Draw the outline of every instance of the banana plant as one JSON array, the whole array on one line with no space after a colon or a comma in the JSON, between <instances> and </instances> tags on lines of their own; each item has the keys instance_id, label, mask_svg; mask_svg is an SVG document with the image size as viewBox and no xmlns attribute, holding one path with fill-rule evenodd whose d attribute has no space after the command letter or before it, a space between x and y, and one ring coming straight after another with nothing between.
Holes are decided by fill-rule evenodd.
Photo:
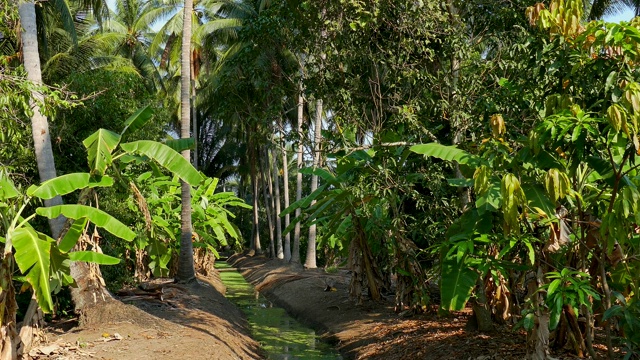
<instances>
[{"instance_id":1,"label":"banana plant","mask_svg":"<svg viewBox=\"0 0 640 360\"><path fill-rule=\"evenodd\" d=\"M97 178L85 173L68 174L45 182L38 186L31 186L25 194L17 189L5 173L0 173L0 215L2 235L0 239L4 244L4 261L9 262L3 270L3 284L11 284L12 268L12 256L22 275L21 278L33 288L38 302L43 311L50 312L53 308L51 292L63 285L70 285L73 281L68 272L69 261L87 261L102 264L117 264L119 259L103 254L87 251L71 251L82 235L86 226L90 223L124 240L131 241L135 235L128 227L104 211L84 205L62 205L51 207L38 207L33 215L24 213L33 200L43 200L88 188L109 186L113 185L113 180L105 176ZM30 222L38 215L53 219L61 215L75 221L59 243L45 234L36 230Z\"/></svg>"},{"instance_id":2,"label":"banana plant","mask_svg":"<svg viewBox=\"0 0 640 360\"><path fill-rule=\"evenodd\" d=\"M192 197L193 225L200 239L194 243L194 247L201 247L206 249L218 257L216 247L228 245L227 237L235 241L240 241L240 232L237 226L229 220L236 217L229 208L241 207L242 208L251 209L252 207L239 198L232 192L224 192L214 193L219 180L216 178L207 178L202 184L192 192Z\"/></svg>"},{"instance_id":3,"label":"banana plant","mask_svg":"<svg viewBox=\"0 0 640 360\"><path fill-rule=\"evenodd\" d=\"M180 184L177 177L159 176L153 176L151 171L138 176L134 181L144 199L150 216L147 235L136 240L136 247L145 251L149 257L149 268L154 276L160 276L168 274L172 254L177 250L175 240L179 236L180 228ZM192 192L193 229L195 234L194 247L199 247L218 257L217 248L228 245L228 239L240 241L240 233L237 226L229 220L235 217L230 208L238 207L252 208L231 192L214 193L219 180L215 178L206 178L199 186L194 188ZM130 208L139 207L139 200L131 201Z\"/></svg>"}]
</instances>

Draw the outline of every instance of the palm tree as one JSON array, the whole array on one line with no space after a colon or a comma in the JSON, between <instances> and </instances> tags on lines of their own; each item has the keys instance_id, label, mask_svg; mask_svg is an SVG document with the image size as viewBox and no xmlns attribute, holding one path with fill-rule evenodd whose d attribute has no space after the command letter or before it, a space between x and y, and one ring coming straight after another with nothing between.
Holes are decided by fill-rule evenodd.
<instances>
[{"instance_id":1,"label":"palm tree","mask_svg":"<svg viewBox=\"0 0 640 360\"><path fill-rule=\"evenodd\" d=\"M278 259L285 259L285 253L283 248L282 229L282 224L281 219L279 215L281 212L281 206L280 185L279 180L278 161L276 155L276 150L272 149L271 153L272 163L272 168L271 172L273 176L274 181L275 197L275 209L274 209L276 216L276 241L277 251L276 255Z\"/></svg>"},{"instance_id":2,"label":"palm tree","mask_svg":"<svg viewBox=\"0 0 640 360\"><path fill-rule=\"evenodd\" d=\"M40 107L44 99L40 92L35 89L31 93L31 101L30 105L33 111L31 121L36 157L40 179L43 182L56 177L56 173L47 117L41 112ZM21 38L22 39L24 66L27 73L27 79L35 84L42 84L42 78L38 42L35 3L30 0L20 2L19 11L22 28ZM53 237L56 239L61 232L65 222L65 218L49 219L49 223ZM62 200L59 196L51 200L45 201L45 206L53 206L62 204Z\"/></svg>"},{"instance_id":3,"label":"palm tree","mask_svg":"<svg viewBox=\"0 0 640 360\"><path fill-rule=\"evenodd\" d=\"M601 18L606 15L615 15L629 9L633 11L635 16L640 16L640 0L593 0L593 1L585 3L585 6L589 7L588 12L588 19L592 20Z\"/></svg>"},{"instance_id":4,"label":"palm tree","mask_svg":"<svg viewBox=\"0 0 640 360\"><path fill-rule=\"evenodd\" d=\"M284 209L288 208L290 204L289 193L289 178L288 159L288 155L284 138L284 128L282 124L282 120L280 117L278 120L278 127L281 134L280 143L280 147L282 152L283 174L283 182L284 204ZM291 259L291 237L290 232L287 232L285 236L284 243L284 258L285 262L289 262ZM290 217L289 213L286 213L284 221L285 221L284 225L285 229L289 227L290 221Z\"/></svg>"},{"instance_id":5,"label":"palm tree","mask_svg":"<svg viewBox=\"0 0 640 360\"><path fill-rule=\"evenodd\" d=\"M297 132L298 138L297 161L297 171L298 169L296 180L297 187L296 188L296 201L300 201L302 197L302 175L301 170L303 166L303 143L304 137L302 129L304 118L304 99L302 93L302 89L301 89L298 97L297 114ZM300 223L299 221L295 223L294 232L294 242L293 244L291 262L294 263L300 263ZM295 214L297 219L301 214L301 209L297 207Z\"/></svg>"},{"instance_id":6,"label":"palm tree","mask_svg":"<svg viewBox=\"0 0 640 360\"><path fill-rule=\"evenodd\" d=\"M33 112L31 119L32 133L39 175L42 182L57 177L47 117L41 111L40 105L44 101L42 93L34 87L31 91L30 105ZM42 85L42 77L38 41L35 2L31 0L27 0L19 2L19 15L22 28L21 36L23 53L23 61L27 76L27 80L38 85ZM21 337L27 350L31 345L33 330L32 332L33 322L38 320L35 314L39 313L37 303L32 300L21 333ZM9 344L2 344L2 357L7 359L17 357L15 335L15 328L9 328L3 337ZM65 218L61 216L57 218L48 220L53 239L60 237L65 223ZM45 207L62 205L62 197L58 196L50 200L45 200ZM1 331L5 332L4 326Z\"/></svg>"},{"instance_id":7,"label":"palm tree","mask_svg":"<svg viewBox=\"0 0 640 360\"><path fill-rule=\"evenodd\" d=\"M111 51L114 55L118 55L130 61L137 71L140 77L144 79L148 88L155 90L161 89L163 85L158 71L149 53L149 48L154 35L150 26L164 15L167 10L154 6L153 2L116 0L114 9L110 10L109 18L102 22L102 26L95 31L105 33L105 38L111 42Z\"/></svg>"},{"instance_id":8,"label":"palm tree","mask_svg":"<svg viewBox=\"0 0 640 360\"><path fill-rule=\"evenodd\" d=\"M314 169L318 168L321 163L321 148L320 144L322 137L321 133L322 129L323 101L317 98L316 102L315 125L314 131L313 164ZM312 223L309 227L308 243L307 252L305 263L305 268L316 268L316 225ZM313 173L311 180L311 194L318 188L318 176ZM311 205L315 204L314 200Z\"/></svg>"},{"instance_id":9,"label":"palm tree","mask_svg":"<svg viewBox=\"0 0 640 360\"><path fill-rule=\"evenodd\" d=\"M241 133L248 143L246 154L250 170L254 203L252 246L257 253L259 244L257 227L259 219L256 199L259 195L257 170L260 158L256 149L263 147L265 143L270 143L274 133L274 118L282 113L284 98L291 96L287 75L293 72L297 63L286 49L282 38L263 28L268 22L269 13L264 11L268 4L257 1L230 1L221 6L218 15L229 23L235 18L237 26L228 26L224 40L232 40L221 46L224 51L218 62L216 67L203 83L202 92L202 104L207 103L206 117L201 121L242 119L243 124L231 126L244 127L245 131ZM265 16L265 21L261 21L261 16Z\"/></svg>"},{"instance_id":10,"label":"palm tree","mask_svg":"<svg viewBox=\"0 0 640 360\"><path fill-rule=\"evenodd\" d=\"M181 138L190 138L190 100L191 66L191 32L193 0L184 0L184 10L182 34L181 73ZM176 277L181 282L189 283L195 280L195 270L193 260L192 229L191 216L191 188L188 183L181 181L181 200L182 205L181 214L181 227L180 250L178 270ZM182 152L183 157L190 162L190 150L187 149Z\"/></svg>"}]
</instances>

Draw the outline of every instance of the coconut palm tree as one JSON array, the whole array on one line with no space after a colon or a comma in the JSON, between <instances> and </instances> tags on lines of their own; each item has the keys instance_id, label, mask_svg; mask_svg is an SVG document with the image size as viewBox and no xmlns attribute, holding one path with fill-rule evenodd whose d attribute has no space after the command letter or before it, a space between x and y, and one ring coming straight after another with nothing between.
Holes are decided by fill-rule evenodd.
<instances>
[{"instance_id":1,"label":"coconut palm tree","mask_svg":"<svg viewBox=\"0 0 640 360\"><path fill-rule=\"evenodd\" d=\"M258 233L258 210L256 201L259 197L257 184L258 180L257 172L260 157L257 150L272 142L273 135L276 131L275 119L283 117L283 108L287 98L293 98L292 85L287 74L297 73L297 62L286 48L283 39L275 34L277 23L271 23L272 18L267 9L267 3L256 1L238 1L226 3L219 8L218 17L227 20L235 19L237 26L226 27L226 43L222 41L218 43L223 51L216 66L203 83L201 102L207 106L202 109L206 118L202 121L241 119L242 123L231 126L245 128L241 133L248 143L246 154L252 181L254 205L253 228L254 235L251 242L255 247L259 246Z\"/></svg>"},{"instance_id":2,"label":"coconut palm tree","mask_svg":"<svg viewBox=\"0 0 640 360\"><path fill-rule=\"evenodd\" d=\"M181 71L181 138L190 138L190 108L191 60L191 48L192 16L193 0L184 0L184 8L182 34ZM191 186L184 181L181 181L181 228L180 251L177 275L176 276L179 281L185 283L195 281L195 270L193 262L192 228L191 215ZM182 151L183 157L190 162L190 150L186 149Z\"/></svg>"},{"instance_id":3,"label":"coconut palm tree","mask_svg":"<svg viewBox=\"0 0 640 360\"><path fill-rule=\"evenodd\" d=\"M201 137L199 134L197 102L197 90L200 86L200 76L202 71L206 73L215 65L220 53L220 46L225 43L227 39L234 36L234 32L239 24L237 18L222 18L219 13L222 7L233 8L235 2L227 0L194 0L193 8L191 12L192 33L191 42L191 90L192 134L195 141L193 160L194 166L198 169L198 164L202 164L198 150ZM149 52L156 60L159 65L162 76L168 84L166 88L168 91L177 90L168 96L177 99L181 98L178 92L180 79L181 63L182 32L184 17L184 11L182 1L172 0L165 0L153 3L155 8L169 18L154 36L149 47Z\"/></svg>"},{"instance_id":4,"label":"coconut palm tree","mask_svg":"<svg viewBox=\"0 0 640 360\"><path fill-rule=\"evenodd\" d=\"M640 0L594 0L585 4L588 8L588 19L599 19L606 15L615 15L623 12L626 10L631 10L634 12L634 16L640 16Z\"/></svg>"},{"instance_id":5,"label":"coconut palm tree","mask_svg":"<svg viewBox=\"0 0 640 360\"><path fill-rule=\"evenodd\" d=\"M151 29L151 25L159 20L165 14L166 10L155 6L152 2L138 1L116 0L114 9L109 9L109 16L96 31L105 34L105 39L110 42L111 53L129 60L135 68L150 90L160 90L163 85L157 68L149 54L149 47L155 34Z\"/></svg>"}]
</instances>

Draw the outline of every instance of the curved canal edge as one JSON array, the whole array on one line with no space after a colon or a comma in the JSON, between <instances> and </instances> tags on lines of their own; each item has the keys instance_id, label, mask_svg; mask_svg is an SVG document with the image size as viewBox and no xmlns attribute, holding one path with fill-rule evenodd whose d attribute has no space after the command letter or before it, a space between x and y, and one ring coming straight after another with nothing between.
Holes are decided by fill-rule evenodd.
<instances>
[{"instance_id":1,"label":"curved canal edge","mask_svg":"<svg viewBox=\"0 0 640 360\"><path fill-rule=\"evenodd\" d=\"M341 355L329 344L322 342L314 330L301 324L292 317L287 314L285 310L274 305L263 296L258 293L244 278L238 271L223 261L216 261L214 267L218 270L223 283L227 288L226 297L240 309L244 312L249 323L252 337L261 344L269 359L280 359L285 360L300 359L329 360L342 359Z\"/></svg>"}]
</instances>

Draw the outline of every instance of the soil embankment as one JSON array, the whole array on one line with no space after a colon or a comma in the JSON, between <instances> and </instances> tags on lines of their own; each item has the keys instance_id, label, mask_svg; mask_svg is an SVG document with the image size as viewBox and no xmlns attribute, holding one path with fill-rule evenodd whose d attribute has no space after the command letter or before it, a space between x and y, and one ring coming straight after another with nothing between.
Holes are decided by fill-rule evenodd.
<instances>
[{"instance_id":1,"label":"soil embankment","mask_svg":"<svg viewBox=\"0 0 640 360\"><path fill-rule=\"evenodd\" d=\"M106 312L104 318L94 320L90 326L65 328L53 326L43 331L44 343L32 349L27 359L107 359L120 360L199 359L243 359L250 360L264 358L259 344L250 337L247 323L242 312L227 300L223 295L224 287L216 276L206 278L200 277L198 283L187 285L174 284L165 279L143 284L143 288L154 288L147 296L145 292L135 291L139 294L119 297L124 302L114 301L109 306L113 308Z\"/></svg>"},{"instance_id":2,"label":"soil embankment","mask_svg":"<svg viewBox=\"0 0 640 360\"><path fill-rule=\"evenodd\" d=\"M344 270L334 274L328 274L321 269L304 269L299 265L286 264L279 260L270 260L260 256L234 255L226 261L233 266L269 300L303 323L322 333L325 340L334 344L346 359L374 359L397 360L403 359L474 360L506 359L520 360L526 358L526 335L521 331L513 331L508 327L498 327L495 332L488 334L478 333L469 324L470 311L455 313L449 318L440 318L431 313L405 318L393 312L393 295L378 303L369 301L358 307L348 296L349 272ZM575 359L568 354L557 359Z\"/></svg>"}]
</instances>

